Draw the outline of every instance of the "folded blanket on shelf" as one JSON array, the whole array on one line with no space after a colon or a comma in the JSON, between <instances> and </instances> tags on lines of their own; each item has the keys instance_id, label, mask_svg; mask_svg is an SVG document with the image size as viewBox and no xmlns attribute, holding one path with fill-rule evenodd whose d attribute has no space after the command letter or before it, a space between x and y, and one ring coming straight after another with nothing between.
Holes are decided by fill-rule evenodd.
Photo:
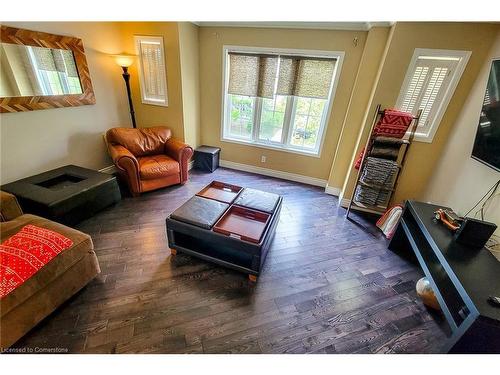
<instances>
[{"instance_id":1,"label":"folded blanket on shelf","mask_svg":"<svg viewBox=\"0 0 500 375\"><path fill-rule=\"evenodd\" d=\"M413 119L413 114L391 109L387 109L382 116L374 128L373 133L377 135L384 136L399 138L402 138L405 134L407 130Z\"/></svg>"},{"instance_id":2,"label":"folded blanket on shelf","mask_svg":"<svg viewBox=\"0 0 500 375\"><path fill-rule=\"evenodd\" d=\"M370 184L374 184L382 186L382 187L391 188L396 174L398 170L398 165L396 162L389 160L373 157L366 157L366 163L365 167L362 172L360 179L363 182Z\"/></svg>"},{"instance_id":3,"label":"folded blanket on shelf","mask_svg":"<svg viewBox=\"0 0 500 375\"><path fill-rule=\"evenodd\" d=\"M359 185L356 190L354 201L367 205L374 206L378 205L385 206L389 199L389 195L390 191L371 187L367 186Z\"/></svg>"},{"instance_id":4,"label":"folded blanket on shelf","mask_svg":"<svg viewBox=\"0 0 500 375\"><path fill-rule=\"evenodd\" d=\"M375 137L372 148L370 152L370 156L391 160L395 161L398 158L401 145L404 143L404 140L397 138L379 136Z\"/></svg>"}]
</instances>

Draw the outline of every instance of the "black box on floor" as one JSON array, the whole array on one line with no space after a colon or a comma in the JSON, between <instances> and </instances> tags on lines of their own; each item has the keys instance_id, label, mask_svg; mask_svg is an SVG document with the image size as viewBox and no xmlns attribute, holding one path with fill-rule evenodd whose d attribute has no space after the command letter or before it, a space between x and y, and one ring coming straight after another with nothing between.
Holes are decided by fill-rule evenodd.
<instances>
[{"instance_id":1,"label":"black box on floor","mask_svg":"<svg viewBox=\"0 0 500 375\"><path fill-rule=\"evenodd\" d=\"M202 170L212 172L216 170L219 166L220 148L202 145L195 150L194 155L194 168Z\"/></svg>"}]
</instances>

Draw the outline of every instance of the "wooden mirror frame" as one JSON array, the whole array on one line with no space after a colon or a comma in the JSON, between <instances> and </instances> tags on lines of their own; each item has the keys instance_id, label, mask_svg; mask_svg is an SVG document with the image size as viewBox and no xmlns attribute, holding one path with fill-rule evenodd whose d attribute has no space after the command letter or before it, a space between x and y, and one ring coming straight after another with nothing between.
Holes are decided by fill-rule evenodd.
<instances>
[{"instance_id":1,"label":"wooden mirror frame","mask_svg":"<svg viewBox=\"0 0 500 375\"><path fill-rule=\"evenodd\" d=\"M0 113L4 113L21 112L53 108L70 107L95 104L95 97L85 54L82 40L78 38L28 30L5 26L2 25L0 33L2 43L15 44L57 49L71 50L73 53L82 89L82 94L49 95L39 96L5 97L0 97Z\"/></svg>"}]
</instances>

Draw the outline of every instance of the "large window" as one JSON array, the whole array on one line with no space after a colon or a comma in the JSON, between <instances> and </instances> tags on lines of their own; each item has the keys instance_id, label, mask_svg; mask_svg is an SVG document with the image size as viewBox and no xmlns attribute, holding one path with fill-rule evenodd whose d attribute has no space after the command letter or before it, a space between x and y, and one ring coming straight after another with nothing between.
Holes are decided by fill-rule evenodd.
<instances>
[{"instance_id":1,"label":"large window","mask_svg":"<svg viewBox=\"0 0 500 375\"><path fill-rule=\"evenodd\" d=\"M419 121L419 125L416 131L416 139L425 142L431 142L457 85L471 52L461 51L438 50L426 49L416 49L409 67L402 87L399 96L396 107L401 110L416 115L418 111L423 110Z\"/></svg>"},{"instance_id":2,"label":"large window","mask_svg":"<svg viewBox=\"0 0 500 375\"><path fill-rule=\"evenodd\" d=\"M222 140L280 149L312 155L319 155L334 92L340 71L343 52L331 52L282 50L240 47L224 47L224 102Z\"/></svg>"}]
</instances>

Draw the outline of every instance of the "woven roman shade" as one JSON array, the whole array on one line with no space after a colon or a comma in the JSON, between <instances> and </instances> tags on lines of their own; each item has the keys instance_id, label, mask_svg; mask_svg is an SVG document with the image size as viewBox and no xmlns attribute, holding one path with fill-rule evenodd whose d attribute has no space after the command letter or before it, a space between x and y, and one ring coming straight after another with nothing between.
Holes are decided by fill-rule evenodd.
<instances>
[{"instance_id":1,"label":"woven roman shade","mask_svg":"<svg viewBox=\"0 0 500 375\"><path fill-rule=\"evenodd\" d=\"M62 73L66 73L68 77L78 77L78 75L72 51L56 49L52 49L51 52L52 53L55 65L57 71Z\"/></svg>"},{"instance_id":2,"label":"woven roman shade","mask_svg":"<svg viewBox=\"0 0 500 375\"><path fill-rule=\"evenodd\" d=\"M316 58L289 56L281 56L278 82L276 95L292 95L301 97L305 97L325 99L328 98L336 62L336 59Z\"/></svg>"},{"instance_id":3,"label":"woven roman shade","mask_svg":"<svg viewBox=\"0 0 500 375\"><path fill-rule=\"evenodd\" d=\"M278 61L278 56L260 55L233 53L229 53L230 61L228 93L236 95L253 96L268 98L272 98L274 94L274 90Z\"/></svg>"},{"instance_id":4,"label":"woven roman shade","mask_svg":"<svg viewBox=\"0 0 500 375\"><path fill-rule=\"evenodd\" d=\"M283 95L327 99L329 94L337 59L294 56L264 55L229 52L230 61L228 94L270 98L276 95ZM275 90L276 78L277 79L276 92Z\"/></svg>"},{"instance_id":5,"label":"woven roman shade","mask_svg":"<svg viewBox=\"0 0 500 375\"><path fill-rule=\"evenodd\" d=\"M51 49L47 48L37 47L32 47L33 54L35 58L38 69L42 70L51 71L57 71L53 55L52 54Z\"/></svg>"}]
</instances>

